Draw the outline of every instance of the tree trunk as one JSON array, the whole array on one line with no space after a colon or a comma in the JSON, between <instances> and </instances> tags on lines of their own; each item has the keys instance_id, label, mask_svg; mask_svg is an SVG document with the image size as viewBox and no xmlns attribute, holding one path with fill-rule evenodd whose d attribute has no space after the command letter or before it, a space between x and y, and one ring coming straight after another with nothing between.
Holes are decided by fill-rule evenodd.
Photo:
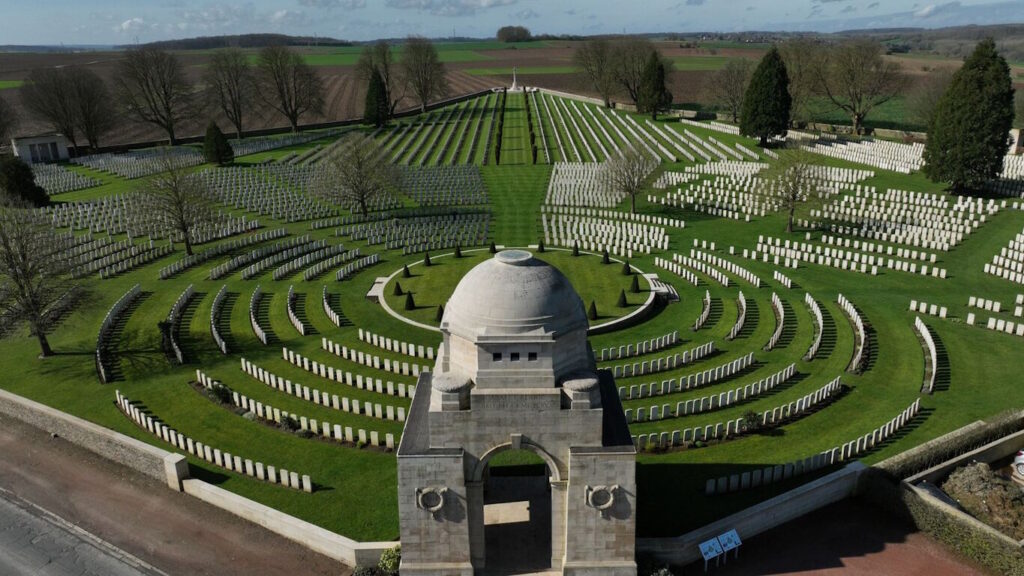
<instances>
[{"instance_id":1,"label":"tree trunk","mask_svg":"<svg viewBox=\"0 0 1024 576\"><path fill-rule=\"evenodd\" d=\"M368 210L366 201L365 197L361 196L359 199L359 202L362 215L365 217L368 215Z\"/></svg>"},{"instance_id":2,"label":"tree trunk","mask_svg":"<svg viewBox=\"0 0 1024 576\"><path fill-rule=\"evenodd\" d=\"M634 193L633 195L632 193L630 197L631 201L631 212L632 214L636 214L636 207L635 202L636 198L636 194Z\"/></svg>"},{"instance_id":3,"label":"tree trunk","mask_svg":"<svg viewBox=\"0 0 1024 576\"><path fill-rule=\"evenodd\" d=\"M606 95L603 99L605 108L609 108L610 110L611 106L612 108L610 98Z\"/></svg>"},{"instance_id":4,"label":"tree trunk","mask_svg":"<svg viewBox=\"0 0 1024 576\"><path fill-rule=\"evenodd\" d=\"M421 113L425 113L426 111L426 103L427 102L423 101L420 106L420 111Z\"/></svg>"},{"instance_id":5,"label":"tree trunk","mask_svg":"<svg viewBox=\"0 0 1024 576\"><path fill-rule=\"evenodd\" d=\"M786 232L791 233L793 232L793 228L795 209L795 204L791 204L789 210L789 214Z\"/></svg>"},{"instance_id":6,"label":"tree trunk","mask_svg":"<svg viewBox=\"0 0 1024 576\"><path fill-rule=\"evenodd\" d=\"M236 136L237 140L241 140L242 139L243 129L242 124L239 120L239 122L235 123L236 132Z\"/></svg>"},{"instance_id":7,"label":"tree trunk","mask_svg":"<svg viewBox=\"0 0 1024 576\"><path fill-rule=\"evenodd\" d=\"M855 135L859 135L862 133L862 129L863 115L861 114L855 113L852 115L853 129Z\"/></svg>"},{"instance_id":8,"label":"tree trunk","mask_svg":"<svg viewBox=\"0 0 1024 576\"><path fill-rule=\"evenodd\" d=\"M169 145L174 146L178 143L175 135L175 131L173 125L168 125L166 129L168 135Z\"/></svg>"},{"instance_id":9,"label":"tree trunk","mask_svg":"<svg viewBox=\"0 0 1024 576\"><path fill-rule=\"evenodd\" d=\"M760 147L764 148L767 147L767 136L762 135L763 136L760 136L759 144L760 142Z\"/></svg>"},{"instance_id":10,"label":"tree trunk","mask_svg":"<svg viewBox=\"0 0 1024 576\"><path fill-rule=\"evenodd\" d=\"M184 242L186 253L189 257L193 255L193 251L191 242L188 234L186 233L184 236Z\"/></svg>"},{"instance_id":11,"label":"tree trunk","mask_svg":"<svg viewBox=\"0 0 1024 576\"><path fill-rule=\"evenodd\" d=\"M37 331L37 337L41 350L40 357L45 358L53 355L52 349L45 334Z\"/></svg>"}]
</instances>

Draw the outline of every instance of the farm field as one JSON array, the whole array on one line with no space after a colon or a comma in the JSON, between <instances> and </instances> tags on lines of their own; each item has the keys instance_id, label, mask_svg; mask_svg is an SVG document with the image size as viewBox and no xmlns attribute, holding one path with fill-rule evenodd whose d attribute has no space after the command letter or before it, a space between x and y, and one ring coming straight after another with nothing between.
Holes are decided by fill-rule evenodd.
<instances>
[{"instance_id":1,"label":"farm field","mask_svg":"<svg viewBox=\"0 0 1024 576\"><path fill-rule=\"evenodd\" d=\"M116 391L182 434L224 451L309 476L316 488L310 494L253 478L188 454L195 476L357 540L389 540L398 535L394 445L400 438L415 374L393 369L400 362L429 370L430 358L374 343L360 332L436 349L438 333L406 324L366 298L377 277L396 275L384 288L384 297L394 311L430 325L464 270L488 256L487 245L560 247L537 255L561 268L603 317L629 313L651 287L630 294L630 277L593 255L570 256L572 242L593 253L600 247L673 288L680 300L659 304L637 325L590 337L600 368L612 370L638 447L638 536L674 536L773 496L834 468L829 467L750 489L708 495L707 481L812 457L867 435L919 401L920 409L896 433L851 457L871 463L1013 406L1024 377L1010 359L1019 355L1021 337L985 328L988 317L1012 323L1022 285L984 272L984 267L1024 229L1024 211L1001 199L974 201L970 210L935 209L969 229L947 247L921 244L939 236L869 238L854 235L844 209L870 187L933 194L927 201L956 201L916 172L905 174L822 155L813 156L832 191L826 216L800 207L797 230L789 234L778 206L748 204L738 183L774 160L751 140L698 124L638 116L549 93L489 93L395 122L375 138L421 184L364 220L310 195L319 154L344 135L317 134L308 141L240 156L235 167L192 166L217 187L219 208L235 222L258 220L259 227L206 241L196 248L207 260L187 263L180 241L145 262L129 262L126 246L169 246L166 234L128 233L133 224L99 219L58 225L82 237L91 271L80 280L92 292L50 338L57 355L39 361L37 341L25 334L0 342L1 357L18 367L0 386L160 447L181 451L137 425L117 408ZM631 216L629 200L586 185L606 159L629 146L642 146L661 161ZM148 176L130 179L100 167L70 166L68 170L99 180L98 185L56 195L57 210L81 209L84 215L116 195L132 196ZM259 404L291 414L299 427L330 423L329 431L289 430L204 390L197 381L210 379ZM101 349L109 383L98 380L96 356L99 327L111 307L138 283L139 294L119 315ZM157 326L192 287L173 328L185 362L168 361ZM945 277L878 266L877 273L850 269L854 256L943 269ZM836 253L834 261L786 266L785 243L807 243L806 254ZM674 341L660 349L613 358L606 352L674 334ZM317 394L288 393L242 369L250 365ZM782 406L789 416L736 433L736 421L762 421ZM715 350L670 366L662 361L710 343ZM914 325L919 316L937 349L934 365ZM945 317L908 311L913 300L947 308ZM999 313L968 306L971 295L1003 303ZM414 293L417 309L406 312L394 283ZM295 355L331 369L334 379L306 367ZM731 393L757 383L759 392L739 398ZM495 155L498 122L504 123L500 159ZM532 132L539 150L534 164L527 143ZM336 343L355 353L342 356L330 350ZM630 307L615 306L623 289ZM438 265L421 265L427 251ZM467 254L455 260L455 245Z\"/></svg>"}]
</instances>

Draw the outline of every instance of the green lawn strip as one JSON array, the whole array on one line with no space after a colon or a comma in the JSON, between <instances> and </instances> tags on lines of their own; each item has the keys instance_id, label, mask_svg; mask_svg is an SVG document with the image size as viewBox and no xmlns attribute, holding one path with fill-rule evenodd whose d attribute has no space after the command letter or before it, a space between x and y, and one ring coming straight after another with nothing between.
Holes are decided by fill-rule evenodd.
<instances>
[{"instance_id":1,"label":"green lawn strip","mask_svg":"<svg viewBox=\"0 0 1024 576\"><path fill-rule=\"evenodd\" d=\"M525 67L517 67L517 74L522 75L571 74L578 71L572 66L527 66ZM467 74L475 76L506 76L511 77L513 73L513 67L485 67L481 68L468 68L460 70Z\"/></svg>"},{"instance_id":2,"label":"green lawn strip","mask_svg":"<svg viewBox=\"0 0 1024 576\"><path fill-rule=\"evenodd\" d=\"M570 150L571 146L566 133L563 129L559 120L557 105L551 96L541 93L540 96L547 105L547 108L542 107L544 116L547 123L551 130L549 136L549 145L552 151L557 151L553 156L553 161L569 162L574 160L575 158Z\"/></svg>"},{"instance_id":3,"label":"green lawn strip","mask_svg":"<svg viewBox=\"0 0 1024 576\"><path fill-rule=\"evenodd\" d=\"M21 87L25 82L22 80L0 80L0 90L13 89Z\"/></svg>"},{"instance_id":4,"label":"green lawn strip","mask_svg":"<svg viewBox=\"0 0 1024 576\"><path fill-rule=\"evenodd\" d=\"M507 97L501 148L501 165L515 165L532 163L529 157L525 105L525 100L523 94L519 92L510 92Z\"/></svg>"},{"instance_id":5,"label":"green lawn strip","mask_svg":"<svg viewBox=\"0 0 1024 576\"><path fill-rule=\"evenodd\" d=\"M688 56L672 57L668 59L672 66L672 70L683 71L712 71L722 69L730 58L723 56L716 56L690 55Z\"/></svg>"},{"instance_id":6,"label":"green lawn strip","mask_svg":"<svg viewBox=\"0 0 1024 576\"><path fill-rule=\"evenodd\" d=\"M472 135L472 131L475 127L477 120L477 113L483 100L479 97L466 102L465 110L461 119L453 129L454 130L451 145L440 160L438 161L443 164L451 164L458 163L458 159L462 154L464 149L469 146Z\"/></svg>"},{"instance_id":7,"label":"green lawn strip","mask_svg":"<svg viewBox=\"0 0 1024 576\"><path fill-rule=\"evenodd\" d=\"M487 166L480 169L491 200L493 218L492 227L492 236L497 244L512 246L524 246L536 243L540 237L539 219L540 207L543 202L551 172L551 166L539 165L535 166Z\"/></svg>"}]
</instances>

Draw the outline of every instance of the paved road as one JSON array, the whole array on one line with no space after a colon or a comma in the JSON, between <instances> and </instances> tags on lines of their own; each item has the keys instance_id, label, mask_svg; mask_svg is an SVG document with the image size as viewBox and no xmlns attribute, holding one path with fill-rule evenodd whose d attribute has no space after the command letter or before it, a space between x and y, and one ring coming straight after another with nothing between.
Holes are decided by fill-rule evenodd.
<instances>
[{"instance_id":1,"label":"paved road","mask_svg":"<svg viewBox=\"0 0 1024 576\"><path fill-rule=\"evenodd\" d=\"M164 573L106 542L78 529L46 511L18 499L5 490L0 490L0 573L9 576L156 576Z\"/></svg>"},{"instance_id":2,"label":"paved road","mask_svg":"<svg viewBox=\"0 0 1024 576\"><path fill-rule=\"evenodd\" d=\"M173 576L287 575L344 576L351 573L347 567L258 526L184 494L172 491L161 483L11 418L0 417L0 501L5 493L9 496L0 511L0 575L40 574L47 575L152 575L136 565L136 572L124 561L131 555ZM43 523L33 505L46 510L95 538L90 545L89 538L78 533L79 543L52 527L25 519L25 513ZM67 570L50 569L41 558L50 558L53 565ZM118 568L115 557L122 553L122 566ZM11 521L16 521L14 530L6 530ZM110 545L96 548L100 540ZM40 530L38 538L31 531Z\"/></svg>"}]
</instances>

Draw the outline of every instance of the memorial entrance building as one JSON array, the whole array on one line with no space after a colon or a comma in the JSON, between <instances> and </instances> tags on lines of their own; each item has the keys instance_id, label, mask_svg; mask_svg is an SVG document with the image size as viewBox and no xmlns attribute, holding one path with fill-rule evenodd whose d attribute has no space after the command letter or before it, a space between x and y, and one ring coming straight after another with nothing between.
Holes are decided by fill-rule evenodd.
<instances>
[{"instance_id":1,"label":"memorial entrance building","mask_svg":"<svg viewBox=\"0 0 1024 576\"><path fill-rule=\"evenodd\" d=\"M539 573L635 576L635 452L611 374L597 371L587 339L588 321L582 300L562 272L522 250L505 250L475 267L460 282L446 305L441 325L443 340L433 372L421 374L398 451L398 488L403 576ZM510 457L509 451L528 451L526 461L542 461L542 476L510 475L490 466L492 459Z\"/></svg>"}]
</instances>

